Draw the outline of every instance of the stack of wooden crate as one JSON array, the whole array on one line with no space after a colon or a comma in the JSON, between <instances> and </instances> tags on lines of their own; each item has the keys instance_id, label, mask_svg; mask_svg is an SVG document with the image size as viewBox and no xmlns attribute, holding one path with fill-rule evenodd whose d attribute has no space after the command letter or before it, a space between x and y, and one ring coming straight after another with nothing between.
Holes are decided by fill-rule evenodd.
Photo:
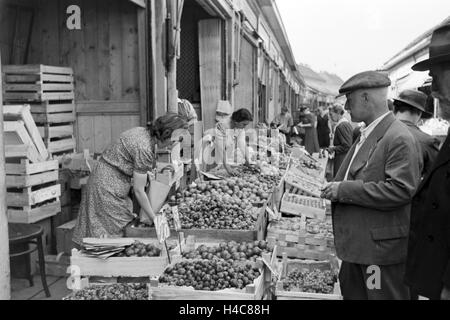
<instances>
[{"instance_id":1,"label":"stack of wooden crate","mask_svg":"<svg viewBox=\"0 0 450 320\"><path fill-rule=\"evenodd\" d=\"M49 155L30 112L30 106L26 105L3 105L5 149L6 165L7 211L9 223L39 224L44 230L44 246L46 254L51 252L56 245L52 241L55 227L54 222L55 217L60 215L61 209L60 199L61 191L58 179L59 164L57 160L49 160ZM19 264L14 269L21 269L28 262L32 271L34 270L36 257L32 255L31 260L14 261Z\"/></svg>"},{"instance_id":2,"label":"stack of wooden crate","mask_svg":"<svg viewBox=\"0 0 450 320\"><path fill-rule=\"evenodd\" d=\"M30 104L32 115L51 158L58 158L66 154L70 154L75 152L76 146L74 135L74 123L76 119L75 113L74 92L74 78L72 68L47 66L43 65L9 65L3 67L3 86L4 102L12 104Z\"/></svg>"}]
</instances>

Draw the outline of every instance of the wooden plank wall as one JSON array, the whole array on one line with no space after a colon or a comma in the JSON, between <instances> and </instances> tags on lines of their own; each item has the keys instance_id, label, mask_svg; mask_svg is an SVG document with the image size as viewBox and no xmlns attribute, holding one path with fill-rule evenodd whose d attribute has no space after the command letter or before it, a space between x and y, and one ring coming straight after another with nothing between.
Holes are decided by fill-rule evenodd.
<instances>
[{"instance_id":1,"label":"wooden plank wall","mask_svg":"<svg viewBox=\"0 0 450 320\"><path fill-rule=\"evenodd\" d=\"M236 110L243 108L248 109L253 115L256 120L255 107L256 98L255 85L256 71L255 67L256 53L256 49L245 37L241 37L241 54L240 59L239 82L235 89L235 98L234 105Z\"/></svg>"},{"instance_id":2,"label":"wooden plank wall","mask_svg":"<svg viewBox=\"0 0 450 320\"><path fill-rule=\"evenodd\" d=\"M33 24L29 54L25 63L34 63L67 66L71 66L75 73L76 89L78 150L87 149L100 154L105 147L125 130L140 124L139 53L137 15L137 6L128 1L120 0L35 0L36 10ZM0 41L2 52L7 52L3 64L12 63L12 58L8 53L13 42L11 35L15 24L13 11L0 13ZM70 5L80 5L82 16L82 30L67 30L66 25L66 8ZM3 21L5 16L9 18L8 22ZM14 0L8 1L14 4Z\"/></svg>"},{"instance_id":3,"label":"wooden plank wall","mask_svg":"<svg viewBox=\"0 0 450 320\"><path fill-rule=\"evenodd\" d=\"M215 114L218 102L222 97L222 76L223 72L222 67L222 21L219 19L208 19L199 21L199 48L201 95L202 119L203 119L204 131L214 127L215 123Z\"/></svg>"}]
</instances>

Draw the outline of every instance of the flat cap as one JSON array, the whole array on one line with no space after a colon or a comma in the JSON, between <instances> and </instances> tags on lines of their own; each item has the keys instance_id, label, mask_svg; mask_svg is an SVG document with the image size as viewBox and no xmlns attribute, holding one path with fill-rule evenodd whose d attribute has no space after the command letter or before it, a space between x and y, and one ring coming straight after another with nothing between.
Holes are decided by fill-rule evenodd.
<instances>
[{"instance_id":1,"label":"flat cap","mask_svg":"<svg viewBox=\"0 0 450 320\"><path fill-rule=\"evenodd\" d=\"M343 84L339 91L341 97L342 96L352 92L360 89L364 89L381 88L388 87L391 85L391 81L388 76L384 73L375 71L367 71L358 74L352 77Z\"/></svg>"}]
</instances>

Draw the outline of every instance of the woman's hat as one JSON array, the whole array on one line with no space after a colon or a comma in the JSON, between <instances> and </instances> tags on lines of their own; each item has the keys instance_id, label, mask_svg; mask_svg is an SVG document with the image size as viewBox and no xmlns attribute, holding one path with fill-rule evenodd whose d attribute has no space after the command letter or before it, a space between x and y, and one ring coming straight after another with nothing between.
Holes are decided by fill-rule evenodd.
<instances>
[{"instance_id":1,"label":"woman's hat","mask_svg":"<svg viewBox=\"0 0 450 320\"><path fill-rule=\"evenodd\" d=\"M448 61L450 61L450 23L440 27L434 31L429 48L429 59L420 62L416 64L412 68L412 70L417 71L425 71L430 70L430 67L436 64Z\"/></svg>"}]
</instances>

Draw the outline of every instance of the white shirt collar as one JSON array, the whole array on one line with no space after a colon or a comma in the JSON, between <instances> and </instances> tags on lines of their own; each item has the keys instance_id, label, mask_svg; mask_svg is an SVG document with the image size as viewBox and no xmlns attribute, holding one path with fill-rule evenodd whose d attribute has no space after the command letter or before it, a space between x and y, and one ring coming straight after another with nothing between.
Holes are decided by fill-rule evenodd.
<instances>
[{"instance_id":1,"label":"white shirt collar","mask_svg":"<svg viewBox=\"0 0 450 320\"><path fill-rule=\"evenodd\" d=\"M389 110L388 112L384 114L375 120L368 126L364 128L361 129L361 136L365 138L363 139L367 139L367 138L378 125L379 123L380 125L381 121L391 113Z\"/></svg>"}]
</instances>

